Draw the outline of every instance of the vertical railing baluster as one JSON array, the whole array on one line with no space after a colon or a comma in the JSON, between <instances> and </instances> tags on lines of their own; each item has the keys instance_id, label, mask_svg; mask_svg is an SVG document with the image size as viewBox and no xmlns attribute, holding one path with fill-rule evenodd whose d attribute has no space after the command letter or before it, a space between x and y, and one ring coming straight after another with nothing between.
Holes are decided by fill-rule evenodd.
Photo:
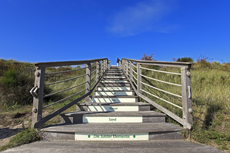
<instances>
[{"instance_id":1,"label":"vertical railing baluster","mask_svg":"<svg viewBox=\"0 0 230 153\"><path fill-rule=\"evenodd\" d=\"M182 67L181 70L181 76L182 92L182 99L183 115L183 119L187 122L191 124L192 124L193 120L192 113L192 102L191 87L191 83L190 68ZM186 128L188 128L187 126Z\"/></svg>"},{"instance_id":2,"label":"vertical railing baluster","mask_svg":"<svg viewBox=\"0 0 230 153\"><path fill-rule=\"evenodd\" d=\"M88 94L86 93L90 92L91 86L90 88L91 80L91 63L87 63L86 66L86 89L85 93ZM90 96L87 96L85 99L85 101L90 101Z\"/></svg>"},{"instance_id":3,"label":"vertical railing baluster","mask_svg":"<svg viewBox=\"0 0 230 153\"><path fill-rule=\"evenodd\" d=\"M142 93L141 88L142 90L142 82L141 84L142 80L141 74L142 74L141 68L141 64L139 63L137 63L137 91L140 93Z\"/></svg>"},{"instance_id":4,"label":"vertical railing baluster","mask_svg":"<svg viewBox=\"0 0 230 153\"><path fill-rule=\"evenodd\" d=\"M37 122L42 119L42 112L43 102L44 86L45 71L45 67L36 67L35 78L35 80L34 87L38 88L31 92L35 92L38 96L34 96L33 101L32 118L32 128L34 128L36 122Z\"/></svg>"}]
</instances>

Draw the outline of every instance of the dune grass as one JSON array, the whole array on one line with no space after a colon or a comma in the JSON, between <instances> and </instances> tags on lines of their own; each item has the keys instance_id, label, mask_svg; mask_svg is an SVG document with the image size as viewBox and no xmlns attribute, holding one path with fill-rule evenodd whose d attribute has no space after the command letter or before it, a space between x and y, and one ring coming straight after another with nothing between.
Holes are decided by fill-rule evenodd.
<instances>
[{"instance_id":1,"label":"dune grass","mask_svg":"<svg viewBox=\"0 0 230 153\"><path fill-rule=\"evenodd\" d=\"M191 78L193 109L193 124L189 137L194 140L203 143L207 144L222 150L230 150L230 83L230 68L229 63L222 64L215 62L210 63L206 61L198 61L192 66L191 71ZM180 76L149 71L143 69L142 74L147 76L153 78L178 84L181 84ZM143 82L150 85L170 92L181 96L181 87L166 84L152 80L146 77L142 77ZM147 86L143 84L142 88L147 91L159 97L174 103L178 105L178 106L182 106L182 99L178 97L157 90ZM162 106L179 116L182 117L182 110L152 96L143 92L143 94ZM146 66L149 68L168 71L173 72L180 73L180 69L178 68L161 67L153 66ZM169 117L166 117L167 122L178 123ZM154 110L159 111L153 107ZM134 74L135 78L137 76Z\"/></svg>"}]
</instances>

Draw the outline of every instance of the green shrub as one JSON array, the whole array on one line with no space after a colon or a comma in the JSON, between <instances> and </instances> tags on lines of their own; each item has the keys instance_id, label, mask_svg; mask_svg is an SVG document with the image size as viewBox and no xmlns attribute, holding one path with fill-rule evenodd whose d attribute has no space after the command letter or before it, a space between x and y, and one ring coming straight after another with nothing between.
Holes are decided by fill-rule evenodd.
<instances>
[{"instance_id":1,"label":"green shrub","mask_svg":"<svg viewBox=\"0 0 230 153\"><path fill-rule=\"evenodd\" d=\"M16 85L18 80L17 79L18 74L19 76L19 72L17 70L13 69L10 69L6 71L1 78L0 81L2 81L5 86L11 87Z\"/></svg>"},{"instance_id":2,"label":"green shrub","mask_svg":"<svg viewBox=\"0 0 230 153\"><path fill-rule=\"evenodd\" d=\"M182 57L184 58L179 58L175 61L178 62L194 62L194 60L190 57Z\"/></svg>"},{"instance_id":3,"label":"green shrub","mask_svg":"<svg viewBox=\"0 0 230 153\"><path fill-rule=\"evenodd\" d=\"M0 108L7 108L16 105L24 105L31 104L33 99L29 92L32 87L33 87L34 81L34 72L35 68L33 64L23 62L19 62L12 60L5 60L1 59L0 62Z\"/></svg>"},{"instance_id":4,"label":"green shrub","mask_svg":"<svg viewBox=\"0 0 230 153\"><path fill-rule=\"evenodd\" d=\"M12 138L10 140L8 144L4 146L0 147L0 151L6 150L6 149L14 147L21 145L30 143L36 141L40 140L41 138L38 133L35 129L27 128L29 129L26 129L22 131L17 134Z\"/></svg>"}]
</instances>

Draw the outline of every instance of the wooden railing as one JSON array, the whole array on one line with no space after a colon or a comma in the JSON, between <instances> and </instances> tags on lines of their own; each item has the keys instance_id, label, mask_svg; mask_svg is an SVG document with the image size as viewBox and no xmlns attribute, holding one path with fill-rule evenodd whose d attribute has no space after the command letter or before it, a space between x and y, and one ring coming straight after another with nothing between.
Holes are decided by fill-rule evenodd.
<instances>
[{"instance_id":1,"label":"wooden railing","mask_svg":"<svg viewBox=\"0 0 230 153\"><path fill-rule=\"evenodd\" d=\"M151 61L137 60L122 58L122 60L117 59L117 63L131 83L131 85L138 96L145 101L151 104L156 108L169 116L184 126L184 128L191 129L192 124L193 120L192 115L192 104L191 83L190 70L192 63L186 62L169 62ZM179 87L181 91L179 95L161 88L162 86L158 87L157 85L160 83L166 85ZM162 74L168 75L168 78L173 78L180 77L180 83L177 83L164 80L160 77L156 78L151 77L154 75L148 75L151 73L152 74L158 73L154 76L163 76ZM181 116L175 113L178 111L171 111L163 106L167 106L170 105L181 111ZM178 99L182 102L180 104L169 101L174 98ZM171 72L166 70L169 69L176 69L181 72ZM162 95L167 95L172 96L164 100ZM166 105L160 105L162 104L168 104ZM157 83L152 83L156 81Z\"/></svg>"},{"instance_id":2,"label":"wooden railing","mask_svg":"<svg viewBox=\"0 0 230 153\"><path fill-rule=\"evenodd\" d=\"M88 101L90 95L104 74L108 68L110 70L110 62L106 57L101 59L96 59L80 61L53 62L49 62L35 63L36 68L35 77L35 82L34 86L30 91L33 97L32 122L32 128L39 128L46 122L54 117L72 106L82 100ZM61 83L81 78L85 76L85 82L81 82L80 84L68 87L63 90L52 93L47 93L49 94L44 95L44 90L45 86L55 85ZM51 103L44 106L43 100L48 97L68 91L83 85L85 85L85 89L56 101ZM64 106L58 109L52 113L44 117L42 116L43 109L64 101L72 97L85 92L85 94L70 102ZM56 81L49 83L45 84L45 80L46 76L71 73L74 72L82 71L82 69L84 74L74 77L63 80ZM69 70L65 71L51 72L46 73L46 69L52 67L55 69L63 66L72 66Z\"/></svg>"}]
</instances>

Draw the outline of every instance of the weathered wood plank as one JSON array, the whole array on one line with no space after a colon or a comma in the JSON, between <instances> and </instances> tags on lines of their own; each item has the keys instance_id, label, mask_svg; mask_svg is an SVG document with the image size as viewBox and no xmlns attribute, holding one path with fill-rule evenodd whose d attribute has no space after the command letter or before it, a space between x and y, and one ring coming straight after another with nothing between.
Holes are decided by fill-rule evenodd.
<instances>
[{"instance_id":1,"label":"weathered wood plank","mask_svg":"<svg viewBox=\"0 0 230 153\"><path fill-rule=\"evenodd\" d=\"M141 88L142 90L142 82L141 84L142 80L142 75L141 77L142 72L140 63L137 63L137 91L140 93L142 93Z\"/></svg>"},{"instance_id":2,"label":"weathered wood plank","mask_svg":"<svg viewBox=\"0 0 230 153\"><path fill-rule=\"evenodd\" d=\"M187 122L191 124L192 124L193 121L192 116L192 104L191 87L191 82L190 73L189 69L188 69L184 67L182 68L181 69L181 76L182 92L182 98L183 114L183 119Z\"/></svg>"},{"instance_id":3,"label":"weathered wood plank","mask_svg":"<svg viewBox=\"0 0 230 153\"><path fill-rule=\"evenodd\" d=\"M138 63L146 64L151 65L151 64L154 65L152 64L164 66L181 67L185 67L190 68L193 63L189 62L173 62L157 61L150 61L138 60L132 59L122 58L122 60L127 60Z\"/></svg>"},{"instance_id":4,"label":"weathered wood plank","mask_svg":"<svg viewBox=\"0 0 230 153\"><path fill-rule=\"evenodd\" d=\"M44 88L44 84L45 72L45 68L43 67L36 67L35 77L35 81L34 86L38 88L38 93L37 91L38 97L33 97L33 101L32 118L32 127L34 127L35 123L39 121L40 119L41 121L42 115L43 100Z\"/></svg>"},{"instance_id":5,"label":"weathered wood plank","mask_svg":"<svg viewBox=\"0 0 230 153\"><path fill-rule=\"evenodd\" d=\"M86 91L85 92L86 94L89 93L91 86L90 88L91 80L91 63L87 63L86 66ZM89 101L89 96L87 96L85 100L88 101Z\"/></svg>"},{"instance_id":6,"label":"weathered wood plank","mask_svg":"<svg viewBox=\"0 0 230 153\"><path fill-rule=\"evenodd\" d=\"M54 62L43 62L35 63L34 62L35 66L40 67L48 67L61 66L76 65L84 64L88 63L92 63L100 60L109 60L106 58L102 58L100 59L95 59L87 60L71 61Z\"/></svg>"}]
</instances>

